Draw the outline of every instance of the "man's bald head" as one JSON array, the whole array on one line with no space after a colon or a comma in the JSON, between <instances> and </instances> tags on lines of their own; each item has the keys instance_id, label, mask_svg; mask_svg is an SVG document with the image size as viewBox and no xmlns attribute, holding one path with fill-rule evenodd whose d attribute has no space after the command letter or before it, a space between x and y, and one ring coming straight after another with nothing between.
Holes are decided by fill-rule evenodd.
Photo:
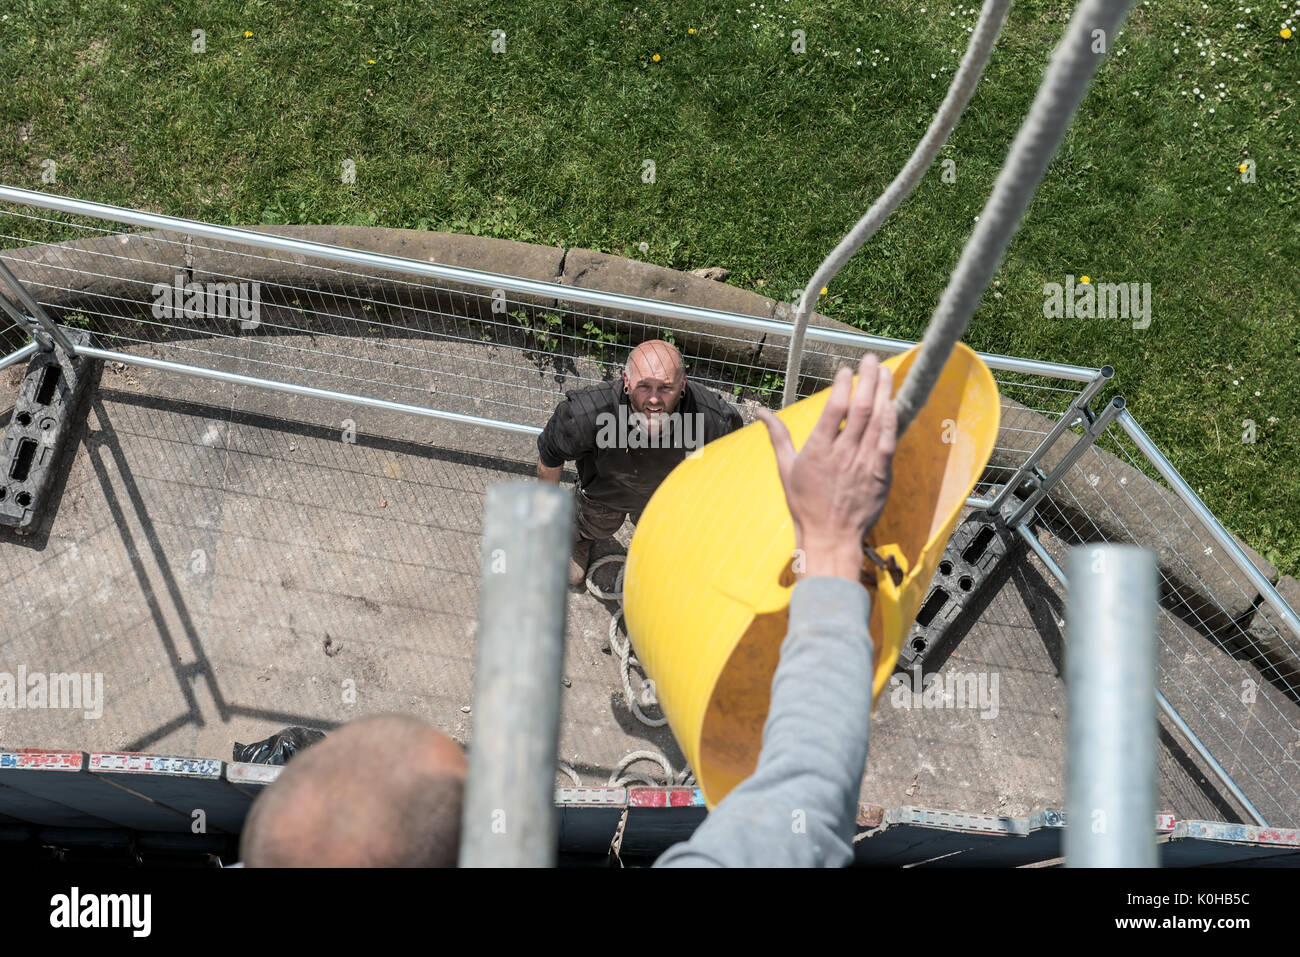
<instances>
[{"instance_id":1,"label":"man's bald head","mask_svg":"<svg viewBox=\"0 0 1300 957\"><path fill-rule=\"evenodd\" d=\"M631 351L626 366L627 375L633 384L646 377L669 381L681 381L684 377L684 366L680 353L671 343L656 339L643 342Z\"/></svg>"},{"instance_id":2,"label":"man's bald head","mask_svg":"<svg viewBox=\"0 0 1300 957\"><path fill-rule=\"evenodd\" d=\"M467 764L463 751L452 739L412 716L392 714L361 718L344 726L297 755L252 806L241 837L241 858L247 866L348 867L378 866L397 867L456 866L462 801Z\"/></svg>"},{"instance_id":3,"label":"man's bald head","mask_svg":"<svg viewBox=\"0 0 1300 957\"><path fill-rule=\"evenodd\" d=\"M674 346L662 340L655 339L641 343L631 351L623 374L624 388L635 411L651 416L672 412L682 398L685 387L685 372L681 355Z\"/></svg>"}]
</instances>

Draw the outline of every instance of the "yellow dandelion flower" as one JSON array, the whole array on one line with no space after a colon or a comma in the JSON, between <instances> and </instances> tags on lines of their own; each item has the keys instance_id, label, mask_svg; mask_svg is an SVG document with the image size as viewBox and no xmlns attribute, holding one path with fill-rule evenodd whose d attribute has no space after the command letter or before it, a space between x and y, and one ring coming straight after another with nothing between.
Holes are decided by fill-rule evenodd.
<instances>
[{"instance_id":1,"label":"yellow dandelion flower","mask_svg":"<svg viewBox=\"0 0 1300 957\"><path fill-rule=\"evenodd\" d=\"M376 64L377 61L373 59L368 59L367 62L369 64Z\"/></svg>"},{"instance_id":2,"label":"yellow dandelion flower","mask_svg":"<svg viewBox=\"0 0 1300 957\"><path fill-rule=\"evenodd\" d=\"M1080 277L1080 281L1082 284L1086 284L1090 283L1090 279L1088 275L1084 275Z\"/></svg>"},{"instance_id":3,"label":"yellow dandelion flower","mask_svg":"<svg viewBox=\"0 0 1300 957\"><path fill-rule=\"evenodd\" d=\"M653 62L660 62L660 58L661 59L660 55L656 53L652 57Z\"/></svg>"},{"instance_id":4,"label":"yellow dandelion flower","mask_svg":"<svg viewBox=\"0 0 1300 957\"><path fill-rule=\"evenodd\" d=\"M1292 31L1288 28L1282 28L1280 31L1280 36L1284 39L1288 39L1292 36Z\"/></svg>"},{"instance_id":5,"label":"yellow dandelion flower","mask_svg":"<svg viewBox=\"0 0 1300 957\"><path fill-rule=\"evenodd\" d=\"M253 32L247 30L243 33L245 38L250 38L253 36Z\"/></svg>"},{"instance_id":6,"label":"yellow dandelion flower","mask_svg":"<svg viewBox=\"0 0 1300 957\"><path fill-rule=\"evenodd\" d=\"M820 289L820 294L823 295L827 294L828 290L828 287L824 286Z\"/></svg>"},{"instance_id":7,"label":"yellow dandelion flower","mask_svg":"<svg viewBox=\"0 0 1300 957\"><path fill-rule=\"evenodd\" d=\"M688 30L688 34L693 35L697 32L695 28L689 28Z\"/></svg>"},{"instance_id":8,"label":"yellow dandelion flower","mask_svg":"<svg viewBox=\"0 0 1300 957\"><path fill-rule=\"evenodd\" d=\"M1241 163L1239 166L1239 172L1246 172L1248 168L1248 163Z\"/></svg>"}]
</instances>

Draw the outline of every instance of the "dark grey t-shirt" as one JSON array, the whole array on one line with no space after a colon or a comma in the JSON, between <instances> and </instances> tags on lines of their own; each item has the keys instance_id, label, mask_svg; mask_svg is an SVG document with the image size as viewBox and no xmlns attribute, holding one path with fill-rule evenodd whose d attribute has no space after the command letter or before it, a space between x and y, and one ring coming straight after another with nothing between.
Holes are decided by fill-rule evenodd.
<instances>
[{"instance_id":1,"label":"dark grey t-shirt","mask_svg":"<svg viewBox=\"0 0 1300 957\"><path fill-rule=\"evenodd\" d=\"M672 469L684 459L691 450L672 440L677 433L670 429L659 442L670 447L635 448L618 433L619 419L628 424L623 433L629 433L635 424L621 378L602 385L570 391L556 409L538 439L539 460L549 468L561 467L567 460L576 462L580 487L589 499L612 509L633 513L640 511ZM740 428L743 423L738 411L715 393L688 380L673 422L697 447Z\"/></svg>"}]
</instances>

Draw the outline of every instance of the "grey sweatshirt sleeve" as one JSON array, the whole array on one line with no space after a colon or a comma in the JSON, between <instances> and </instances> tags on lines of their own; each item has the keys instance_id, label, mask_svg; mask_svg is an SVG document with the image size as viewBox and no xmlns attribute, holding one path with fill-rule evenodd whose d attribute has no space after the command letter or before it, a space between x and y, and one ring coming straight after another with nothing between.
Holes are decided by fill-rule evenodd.
<instances>
[{"instance_id":1,"label":"grey sweatshirt sleeve","mask_svg":"<svg viewBox=\"0 0 1300 957\"><path fill-rule=\"evenodd\" d=\"M771 703L756 771L725 797L688 841L673 846L657 860L655 866L843 866L851 861L858 799L867 752L872 689L873 644L868 631L870 599L863 585L842 578L820 577L801 580L792 591L787 632L772 686Z\"/></svg>"}]
</instances>

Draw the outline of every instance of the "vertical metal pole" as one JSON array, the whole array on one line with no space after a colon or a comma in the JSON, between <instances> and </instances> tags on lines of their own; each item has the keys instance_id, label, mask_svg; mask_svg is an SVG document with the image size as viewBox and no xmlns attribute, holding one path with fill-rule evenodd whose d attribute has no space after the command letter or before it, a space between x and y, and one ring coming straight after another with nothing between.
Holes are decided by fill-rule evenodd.
<instances>
[{"instance_id":1,"label":"vertical metal pole","mask_svg":"<svg viewBox=\"0 0 1300 957\"><path fill-rule=\"evenodd\" d=\"M1070 588L1067 606L1067 663L1068 723L1067 790L1068 825L1064 842L1067 867L1157 867L1155 828L1157 781L1156 661L1157 563L1154 553L1134 546L1088 544L1071 548L1068 563Z\"/></svg>"},{"instance_id":2,"label":"vertical metal pole","mask_svg":"<svg viewBox=\"0 0 1300 957\"><path fill-rule=\"evenodd\" d=\"M554 781L558 738L567 595L567 572L574 515L573 495L558 487L532 480L493 484L486 493L472 735L462 825L460 867L552 867L556 860L558 820L554 802Z\"/></svg>"}]
</instances>

